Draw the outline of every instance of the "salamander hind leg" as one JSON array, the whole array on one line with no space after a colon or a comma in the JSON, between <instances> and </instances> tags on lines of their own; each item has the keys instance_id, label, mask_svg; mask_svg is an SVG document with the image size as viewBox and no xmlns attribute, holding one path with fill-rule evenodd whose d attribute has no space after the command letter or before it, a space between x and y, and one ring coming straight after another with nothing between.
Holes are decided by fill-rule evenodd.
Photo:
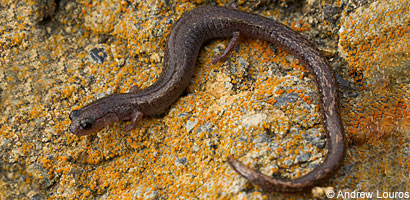
<instances>
[{"instance_id":1,"label":"salamander hind leg","mask_svg":"<svg viewBox=\"0 0 410 200\"><path fill-rule=\"evenodd\" d=\"M265 175L258 171L247 166L240 161L236 159L232 156L228 156L227 159L229 165L238 173L247 179L254 184L255 184L267 191L274 192L298 192L307 191L316 184L315 179L311 180L303 180L307 177L301 179L301 178L298 179L288 180L277 178L270 177Z\"/></svg>"},{"instance_id":2,"label":"salamander hind leg","mask_svg":"<svg viewBox=\"0 0 410 200\"><path fill-rule=\"evenodd\" d=\"M223 53L222 54L215 57L212 61L213 65L214 64L222 59L224 59L234 48L238 43L240 38L240 32L233 32L233 35L228 45L225 49Z\"/></svg>"},{"instance_id":3,"label":"salamander hind leg","mask_svg":"<svg viewBox=\"0 0 410 200\"><path fill-rule=\"evenodd\" d=\"M128 92L131 93L136 93L140 91L142 91L142 90L138 85L134 85L133 88L132 86Z\"/></svg>"}]
</instances>

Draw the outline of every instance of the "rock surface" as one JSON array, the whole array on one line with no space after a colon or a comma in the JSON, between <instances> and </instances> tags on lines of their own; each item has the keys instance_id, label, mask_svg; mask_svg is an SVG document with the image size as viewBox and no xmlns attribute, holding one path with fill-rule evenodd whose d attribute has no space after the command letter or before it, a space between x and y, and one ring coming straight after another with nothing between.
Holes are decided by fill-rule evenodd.
<instances>
[{"instance_id":1,"label":"rock surface","mask_svg":"<svg viewBox=\"0 0 410 200\"><path fill-rule=\"evenodd\" d=\"M61 1L43 0L19 2L2 0L0 4L0 121L0 199L140 199L303 199L322 196L330 190L339 193L358 191L402 192L409 191L410 174L410 115L409 0L335 1L316 0L302 1L237 1L239 9L277 19L303 34L327 56L336 74L340 88L340 103L348 144L347 156L342 168L331 180L311 193L291 195L266 192L248 182L233 171L226 162L226 157L232 154L248 165L270 175L293 179L309 172L322 162L327 152L325 135L321 125L317 91L313 79L297 59L275 46L262 41L242 40L229 57L222 62L211 64L212 58L222 52L227 44L228 40L213 40L202 48L194 77L185 94L162 116L144 118L136 129L128 133L120 132L125 123L117 123L89 136L79 138L68 131L70 111L109 94L126 92L134 85L144 88L155 82L161 71L166 38L177 19L185 12L199 6L212 4L211 1L180 2L170 1ZM230 6L229 2L221 1L220 6Z\"/></svg>"}]
</instances>

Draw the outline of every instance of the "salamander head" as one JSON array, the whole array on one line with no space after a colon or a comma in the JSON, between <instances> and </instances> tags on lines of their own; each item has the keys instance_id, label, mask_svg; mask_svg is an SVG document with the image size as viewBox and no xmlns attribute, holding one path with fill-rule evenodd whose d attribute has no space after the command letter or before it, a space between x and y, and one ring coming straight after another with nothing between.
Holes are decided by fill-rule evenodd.
<instances>
[{"instance_id":1,"label":"salamander head","mask_svg":"<svg viewBox=\"0 0 410 200\"><path fill-rule=\"evenodd\" d=\"M70 127L69 128L72 133L78 136L82 136L90 134L99 130L106 126L115 122L119 120L116 114L112 112L104 112L104 109L101 109L101 104L91 104L78 110L74 110L71 112L69 117L71 121Z\"/></svg>"}]
</instances>

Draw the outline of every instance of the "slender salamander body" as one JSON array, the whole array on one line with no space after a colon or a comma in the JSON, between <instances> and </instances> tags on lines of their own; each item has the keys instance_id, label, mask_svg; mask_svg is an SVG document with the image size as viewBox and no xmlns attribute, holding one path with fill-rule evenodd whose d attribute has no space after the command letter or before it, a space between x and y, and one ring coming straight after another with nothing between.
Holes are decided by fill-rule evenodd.
<instances>
[{"instance_id":1,"label":"slender salamander body","mask_svg":"<svg viewBox=\"0 0 410 200\"><path fill-rule=\"evenodd\" d=\"M337 90L334 76L326 59L303 36L284 25L273 20L256 15L226 8L208 6L195 9L183 15L174 26L168 39L163 70L157 82L143 90L133 87L129 93L114 94L95 101L78 110L73 110L70 115L71 122L70 131L78 136L86 135L96 131L114 122L128 120L132 121L123 129L130 130L134 128L143 115L150 115L162 113L178 98L188 85L193 73L198 54L203 43L208 40L216 38L231 37L231 41L223 54L214 60L214 62L225 56L235 45L240 37L266 40L283 48L298 58L307 69L313 74L319 90L322 119L327 136L328 153L323 163L308 174L296 179L271 178L253 169L246 166L232 156L228 156L228 162L234 170L250 181L268 191L289 192L296 192L308 190L319 183L327 180L342 164L345 153L345 139L337 102Z\"/></svg>"}]
</instances>

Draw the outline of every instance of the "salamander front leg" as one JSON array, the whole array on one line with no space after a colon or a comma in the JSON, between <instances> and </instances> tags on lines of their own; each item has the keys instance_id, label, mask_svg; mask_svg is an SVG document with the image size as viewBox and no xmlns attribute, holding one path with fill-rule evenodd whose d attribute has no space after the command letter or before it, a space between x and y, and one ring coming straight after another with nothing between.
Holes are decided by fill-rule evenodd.
<instances>
[{"instance_id":1,"label":"salamander front leg","mask_svg":"<svg viewBox=\"0 0 410 200\"><path fill-rule=\"evenodd\" d=\"M135 128L137 123L137 122L141 120L143 116L143 113L141 111L137 111L135 112L131 115L130 120L131 120L130 123L125 126L122 130L122 131L127 132L128 132Z\"/></svg>"},{"instance_id":2,"label":"salamander front leg","mask_svg":"<svg viewBox=\"0 0 410 200\"><path fill-rule=\"evenodd\" d=\"M212 60L213 65L214 64L220 60L226 57L234 48L238 43L240 38L240 32L233 32L233 35L228 45L225 49L223 53L220 55L219 55Z\"/></svg>"}]
</instances>

